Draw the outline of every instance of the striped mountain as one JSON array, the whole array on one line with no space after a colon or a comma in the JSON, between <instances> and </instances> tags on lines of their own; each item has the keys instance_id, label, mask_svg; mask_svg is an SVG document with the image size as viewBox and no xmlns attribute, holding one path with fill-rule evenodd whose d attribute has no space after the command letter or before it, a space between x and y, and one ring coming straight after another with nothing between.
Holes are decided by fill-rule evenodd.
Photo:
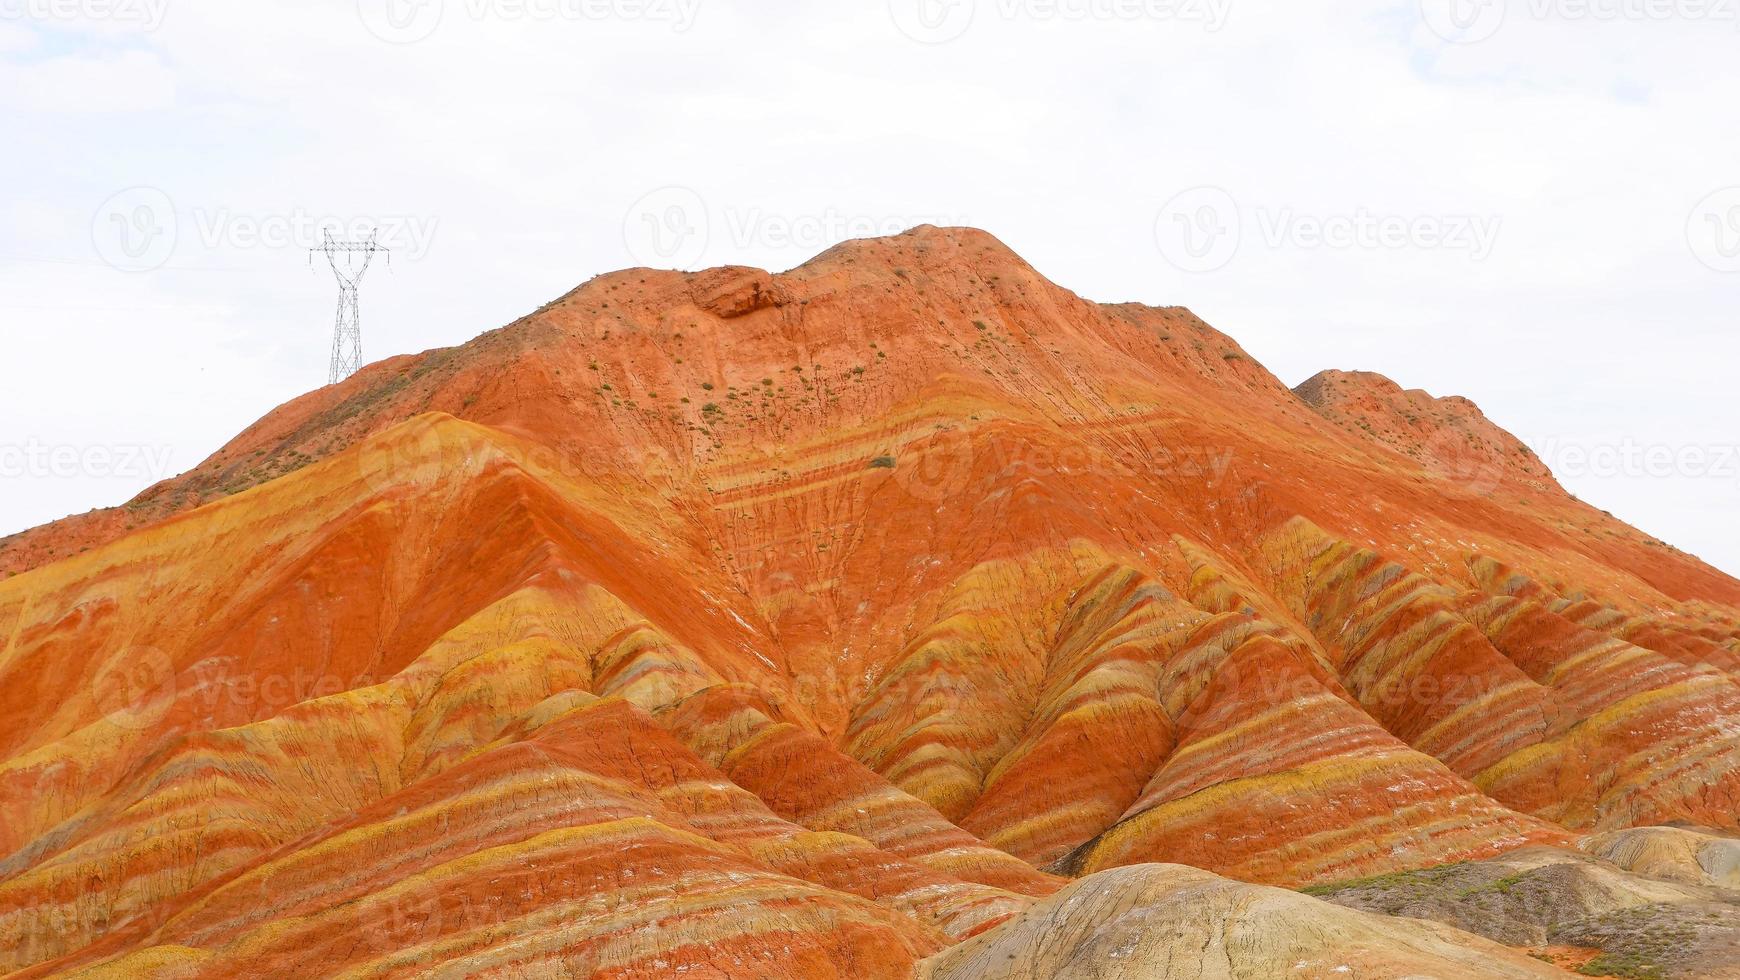
<instances>
[{"instance_id":1,"label":"striped mountain","mask_svg":"<svg viewBox=\"0 0 1740 980\"><path fill-rule=\"evenodd\" d=\"M788 273L627 271L602 277L467 345L384 361L275 410L201 465L125 504L0 541L0 871L0 969L24 976L850 976L969 975L986 955L1054 970L1058 952L1015 954L1037 921L1103 905L1172 921L1166 894L1212 895L1220 916L1270 906L1289 931L1275 955L1305 955L1320 915L1371 970L1468 969L1464 939L1249 886L1300 887L1501 854L1666 822L1740 833L1740 583L1573 498L1470 403L1408 393L1372 375L1325 373L1294 392L1187 310L1092 304L1047 281L985 233L929 228L841 246ZM1128 894L1103 903L1087 880Z\"/></svg>"}]
</instances>

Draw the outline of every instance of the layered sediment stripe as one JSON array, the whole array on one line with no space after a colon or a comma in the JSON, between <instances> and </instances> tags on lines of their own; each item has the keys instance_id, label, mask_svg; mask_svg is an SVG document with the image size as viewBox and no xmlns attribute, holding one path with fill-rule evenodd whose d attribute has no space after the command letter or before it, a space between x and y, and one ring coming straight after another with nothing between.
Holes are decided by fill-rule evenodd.
<instances>
[{"instance_id":1,"label":"layered sediment stripe","mask_svg":"<svg viewBox=\"0 0 1740 980\"><path fill-rule=\"evenodd\" d=\"M1305 645L1330 674L1334 668L1327 653L1310 630L1293 618L1292 611L1282 602L1255 584L1247 574L1232 567L1226 558L1181 535L1173 535L1173 541L1192 570L1186 595L1193 606L1214 614L1235 613L1274 624L1283 629L1289 638Z\"/></svg>"},{"instance_id":2,"label":"layered sediment stripe","mask_svg":"<svg viewBox=\"0 0 1740 980\"><path fill-rule=\"evenodd\" d=\"M922 801L891 786L876 773L834 749L818 737L793 725L767 723L748 735L719 761L720 768L738 785L750 791L781 817L815 831L848 834L867 840L886 852L953 878L1029 895L1046 894L1058 887L1056 880L1014 857L991 847L953 824ZM683 719L673 719L679 731L683 730Z\"/></svg>"},{"instance_id":3,"label":"layered sediment stripe","mask_svg":"<svg viewBox=\"0 0 1740 980\"><path fill-rule=\"evenodd\" d=\"M1456 613L1457 594L1371 552L1332 538L1305 522L1295 520L1271 535L1263 546L1279 586L1325 645L1334 651L1345 686L1386 729L1469 777L1505 756L1545 738L1557 709L1553 695L1498 652L1477 628Z\"/></svg>"},{"instance_id":4,"label":"layered sediment stripe","mask_svg":"<svg viewBox=\"0 0 1740 980\"><path fill-rule=\"evenodd\" d=\"M962 827L998 847L1039 866L1048 865L1111 825L1130 806L1138 789L1173 747L1172 723L1158 700L1157 667L1205 616L1135 569L1111 564L1074 590L1048 661L1045 684L1022 742L996 763L973 810L961 821Z\"/></svg>"},{"instance_id":5,"label":"layered sediment stripe","mask_svg":"<svg viewBox=\"0 0 1740 980\"><path fill-rule=\"evenodd\" d=\"M1151 779L1128 812L1137 814L1163 801L1185 797L1214 785L1252 774L1246 747L1262 744L1278 733L1286 735L1263 748L1263 757L1274 772L1295 768L1326 757L1396 747L1395 739L1354 712L1305 668L1297 651L1264 634L1257 633L1227 652L1213 670L1213 680L1185 711L1177 726L1186 738Z\"/></svg>"},{"instance_id":6,"label":"layered sediment stripe","mask_svg":"<svg viewBox=\"0 0 1740 980\"><path fill-rule=\"evenodd\" d=\"M606 948L662 953L671 964L686 961L684 934L718 936L721 949L742 929L751 962L765 948L838 950L844 934L863 926L867 941L895 950L898 964L938 945L940 936L902 913L902 908L932 916L942 926L969 932L1007 916L1024 902L1018 895L959 882L894 858L854 838L809 835L771 815L755 798L691 756L677 741L624 701L591 702L558 716L525 741L490 751L381 802L334 832L309 840L218 887L160 929L151 945L187 946L219 953L225 969L273 971L295 949L334 959L351 955L366 927L348 928L352 909L374 926L380 892L388 910L404 908L407 889L414 899L404 921L411 934L387 933L386 964L365 965L365 972L504 956L513 964L560 952L563 963L588 962L603 970L628 965L597 947L601 936L625 935L624 919L639 923L634 943ZM691 852L661 864L659 844L642 841L646 834L702 846L728 864L732 898L708 905L706 879L693 876L714 859ZM585 927L561 913L564 901L609 892L608 917ZM444 909L456 893L470 899L457 928L416 912L433 901ZM639 931L651 913L636 903L635 877L648 878L659 886L643 904L659 910L653 938ZM785 882L758 900L738 889L744 880L772 877ZM577 828L610 828L583 853L568 853ZM756 854L796 871L813 873L818 885L773 875ZM878 957L847 942L846 960L875 965ZM728 904L737 906L738 922L722 930L715 918ZM527 937L544 934L526 916L553 924L547 947ZM860 904L859 892L887 902L888 908ZM490 918L482 927L469 920L477 909ZM502 875L504 860L522 871ZM570 877L585 868L592 883ZM805 908L795 919L784 910Z\"/></svg>"},{"instance_id":7,"label":"layered sediment stripe","mask_svg":"<svg viewBox=\"0 0 1740 980\"><path fill-rule=\"evenodd\" d=\"M1625 615L1587 600L1580 602L1562 601L1554 608L1568 618L1606 631L1632 644L1653 650L1690 667L1708 667L1723 671L1731 676L1740 676L1740 656L1736 656L1732 647L1723 645L1715 640L1654 617Z\"/></svg>"},{"instance_id":8,"label":"layered sediment stripe","mask_svg":"<svg viewBox=\"0 0 1740 980\"><path fill-rule=\"evenodd\" d=\"M1218 719L1223 711L1205 714L1191 710L1213 684L1244 688L1239 704L1282 705L1296 697L1327 690L1357 709L1357 702L1342 687L1332 671L1322 663L1312 647L1281 626L1230 611L1200 622L1163 662L1156 678L1158 697L1181 736ZM1306 676L1302 679L1292 671L1273 675L1248 670L1243 662L1232 658L1232 653L1256 638L1271 641L1293 652L1292 660Z\"/></svg>"},{"instance_id":9,"label":"layered sediment stripe","mask_svg":"<svg viewBox=\"0 0 1740 980\"><path fill-rule=\"evenodd\" d=\"M1689 667L1712 667L1733 675L1740 675L1740 657L1735 657L1736 647L1730 643L1736 633L1732 615L1708 603L1688 603L1678 610L1663 610L1653 615L1632 614L1595 598L1582 595L1563 596L1521 572L1490 559L1469 561L1475 580L1488 592L1535 600L1566 619L1585 628L1608 634L1636 646L1651 650ZM1675 621L1665 620L1664 615L1675 615Z\"/></svg>"},{"instance_id":10,"label":"layered sediment stripe","mask_svg":"<svg viewBox=\"0 0 1740 980\"><path fill-rule=\"evenodd\" d=\"M63 953L104 934L112 925L196 887L270 849L474 755L563 690L588 698L576 689L589 679L587 648L619 649L603 642L635 619L622 603L600 589L528 588L514 593L462 622L387 684L300 704L264 722L196 737L160 760L102 807L87 810L5 861L11 871L0 885L0 956L16 964ZM44 782L70 763L45 758L31 764ZM184 698L209 698L213 692L192 686L177 692ZM638 803L620 810L619 815L645 811Z\"/></svg>"},{"instance_id":11,"label":"layered sediment stripe","mask_svg":"<svg viewBox=\"0 0 1740 980\"><path fill-rule=\"evenodd\" d=\"M843 771L900 796L877 777L794 725L772 723L754 707L755 695L743 688L723 688L699 693L661 716L673 732L694 731L702 744L723 725L743 733L743 742L715 760L731 777L710 783L692 778L661 792L661 802L715 839L740 843L770 868L887 904L956 939L987 927L1025 906L1025 896L980 882L990 880L1042 893L1055 886L1015 859L980 844L910 797L898 814L861 812L827 826L812 814L781 807L780 817L824 832L802 833L784 821L746 820L737 811L766 814L762 801L742 788L751 785L777 808L781 799L812 797L829 771ZM900 853L871 844L890 817L897 828L932 819L940 832L930 838L910 837L897 841L906 849ZM802 736L794 757L822 765L811 772L781 763L777 736L789 732ZM765 783L774 773L780 784L770 789Z\"/></svg>"},{"instance_id":12,"label":"layered sediment stripe","mask_svg":"<svg viewBox=\"0 0 1740 980\"><path fill-rule=\"evenodd\" d=\"M1309 653L1260 631L1230 650L1225 647L1226 631L1211 624L1199 644L1218 652L1209 682L1192 701L1180 722L1181 742L1119 824L1071 855L1062 867L1077 874L1143 861L1183 861L1250 880L1296 884L1381 864L1396 847L1440 861L1492 852L1493 841L1554 841L1566 839L1561 831L1492 803L1438 762L1407 747L1331 689L1316 673L1322 668Z\"/></svg>"},{"instance_id":13,"label":"layered sediment stripe","mask_svg":"<svg viewBox=\"0 0 1740 980\"><path fill-rule=\"evenodd\" d=\"M843 974L855 968L872 977L901 977L913 959L942 945L902 916L867 901L767 871L705 839L642 818L560 828L508 845L478 851L369 890L351 901L260 924L232 935L197 964L199 977L290 975L318 964L323 972L378 977L576 969L593 976L659 969L677 972L729 963L766 977L799 977L828 966ZM180 938L173 922L160 938Z\"/></svg>"},{"instance_id":14,"label":"layered sediment stripe","mask_svg":"<svg viewBox=\"0 0 1740 980\"><path fill-rule=\"evenodd\" d=\"M581 652L550 637L535 637L518 641L462 661L440 677L436 687L424 699L408 729L403 769L409 779L424 778L440 773L494 740L508 723L561 691L591 689L590 666Z\"/></svg>"},{"instance_id":15,"label":"layered sediment stripe","mask_svg":"<svg viewBox=\"0 0 1740 980\"><path fill-rule=\"evenodd\" d=\"M1720 672L1688 667L1660 653L1624 642L1612 633L1588 629L1530 598L1470 595L1463 600L1469 619L1483 629L1493 644L1538 681L1553 688L1560 708L1550 739L1500 760L1474 778L1488 793L1514 807L1575 828L1608 828L1652 821L1687 820L1718 828L1734 825L1734 772L1740 769L1740 747L1731 720L1740 709L1740 687ZM1512 573L1504 578L1510 587L1577 613L1591 610L1556 603L1544 589L1530 587L1525 577ZM1596 612L1589 619L1618 622Z\"/></svg>"},{"instance_id":16,"label":"layered sediment stripe","mask_svg":"<svg viewBox=\"0 0 1740 980\"><path fill-rule=\"evenodd\" d=\"M379 683L423 653L447 630L534 580L577 566L560 555L571 547L591 575L628 581L619 556L639 552L635 537L591 507L602 495L567 485L561 498L518 462L511 438L450 419L412 423L351 453L217 503L87 556L60 572L30 576L35 613L17 623L0 666L11 723L0 734L11 768L26 745L79 761L80 778L58 781L59 793L7 793L0 806L0 852L10 852L84 810L185 733L247 726L309 699ZM62 677L73 696L49 696L31 662L78 663L80 674ZM643 583L628 582L628 590L667 612L677 604ZM41 616L54 608L79 610L76 615ZM387 465L409 460L404 473Z\"/></svg>"},{"instance_id":17,"label":"layered sediment stripe","mask_svg":"<svg viewBox=\"0 0 1740 980\"><path fill-rule=\"evenodd\" d=\"M1611 635L1583 628L1534 601L1511 597L1474 594L1465 598L1465 616L1484 631L1492 644L1538 682L1553 688L1565 714L1554 727L1560 729L1634 693L1682 681L1691 675L1691 670L1654 652L1627 643Z\"/></svg>"},{"instance_id":18,"label":"layered sediment stripe","mask_svg":"<svg viewBox=\"0 0 1740 980\"><path fill-rule=\"evenodd\" d=\"M1694 674L1683 681L1631 695L1584 719L1560 737L1509 756L1478 776L1476 782L1488 794L1526 812L1534 813L1569 827L1607 830L1636 825L1685 821L1726 829L1740 829L1740 724L1735 721L1740 702L1731 682L1720 676Z\"/></svg>"},{"instance_id":19,"label":"layered sediment stripe","mask_svg":"<svg viewBox=\"0 0 1740 980\"><path fill-rule=\"evenodd\" d=\"M1534 812L1591 824L1732 816L1731 719L1719 659L1740 644L1739 584L1527 478L1475 498L1394 454L1422 448L1327 422L1230 341L1184 312L1099 307L1055 288L984 235L928 228L892 241L851 244L785 277L745 270L610 275L467 347L385 362L277 411L195 471L156 487L130 510L46 530L28 549L111 543L54 563L1 540L0 640L0 971L194 975L909 976L915 956L984 930L1060 883L1024 861L1189 859L1284 883L1385 872L1552 839L1558 831L1483 796L1422 746ZM1477 549L1530 566L1529 576L1466 554Z\"/></svg>"},{"instance_id":20,"label":"layered sediment stripe","mask_svg":"<svg viewBox=\"0 0 1740 980\"><path fill-rule=\"evenodd\" d=\"M1375 753L1325 760L1296 769L1222 782L1191 796L1165 802L1121 823L1070 859L1066 867L1077 875L1129 864L1183 860L1238 879L1296 887L1316 882L1346 879L1393 869L1398 850L1424 865L1486 857L1529 844L1565 844L1572 838L1565 831L1494 804L1444 768L1429 769L1405 752L1389 755Z\"/></svg>"},{"instance_id":21,"label":"layered sediment stripe","mask_svg":"<svg viewBox=\"0 0 1740 980\"><path fill-rule=\"evenodd\" d=\"M117 790L110 799L65 822L0 863L0 965L19 966L72 951L106 934L109 930L223 874L325 822L335 820L399 788L397 765L355 766L357 759L396 759L400 751L400 733L412 710L403 690L382 687L304 703L269 721L193 737Z\"/></svg>"},{"instance_id":22,"label":"layered sediment stripe","mask_svg":"<svg viewBox=\"0 0 1740 980\"><path fill-rule=\"evenodd\" d=\"M1028 906L1032 898L1009 891L959 879L918 864L904 861L854 835L831 833L795 835L754 845L752 852L758 861L770 868L804 880L825 883L833 888L878 901L942 932L951 942L968 937L1008 919Z\"/></svg>"},{"instance_id":23,"label":"layered sediment stripe","mask_svg":"<svg viewBox=\"0 0 1740 980\"><path fill-rule=\"evenodd\" d=\"M625 629L605 641L595 660L596 693L605 696L620 696L649 711L671 704L697 691L723 682L722 678L691 651L676 644L649 624L641 623Z\"/></svg>"},{"instance_id":24,"label":"layered sediment stripe","mask_svg":"<svg viewBox=\"0 0 1740 980\"><path fill-rule=\"evenodd\" d=\"M953 585L936 621L918 633L853 714L846 736L848 751L900 789L926 802L952 821L964 817L978 797L989 771L1019 742L1044 682L1051 627L1077 576L1074 555L1041 551L1022 560L993 561L973 568Z\"/></svg>"}]
</instances>

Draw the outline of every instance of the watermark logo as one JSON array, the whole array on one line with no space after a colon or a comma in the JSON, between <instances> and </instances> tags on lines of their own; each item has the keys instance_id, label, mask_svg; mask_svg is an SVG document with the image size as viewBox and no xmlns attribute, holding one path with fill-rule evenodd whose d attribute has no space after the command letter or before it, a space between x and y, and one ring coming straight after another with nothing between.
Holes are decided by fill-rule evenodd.
<instances>
[{"instance_id":1,"label":"watermark logo","mask_svg":"<svg viewBox=\"0 0 1740 980\"><path fill-rule=\"evenodd\" d=\"M976 14L977 0L889 0L889 12L898 30L910 39L925 44L942 44L957 39L970 29Z\"/></svg>"},{"instance_id":2,"label":"watermark logo","mask_svg":"<svg viewBox=\"0 0 1740 980\"><path fill-rule=\"evenodd\" d=\"M449 11L475 22L489 21L550 23L578 22L631 21L666 23L677 33L685 33L695 25L701 0L357 0L358 17L370 34L387 43L403 45L427 40L440 29Z\"/></svg>"},{"instance_id":3,"label":"watermark logo","mask_svg":"<svg viewBox=\"0 0 1740 980\"><path fill-rule=\"evenodd\" d=\"M1735 0L1421 0L1421 17L1432 32L1447 43L1469 45L1489 40L1511 22L1524 18L1537 22L1586 22L1638 24L1675 22L1695 23L1740 24L1740 3Z\"/></svg>"},{"instance_id":4,"label":"watermark logo","mask_svg":"<svg viewBox=\"0 0 1740 980\"><path fill-rule=\"evenodd\" d=\"M757 207L714 207L693 188L669 185L642 196L625 212L622 230L625 247L633 262L647 267L691 270L700 267L714 242L723 242L739 252L754 249L801 250L811 255L845 240L895 235L919 225L968 225L971 219L960 215L900 214L858 214L831 207L812 212L785 212Z\"/></svg>"},{"instance_id":5,"label":"watermark logo","mask_svg":"<svg viewBox=\"0 0 1740 980\"><path fill-rule=\"evenodd\" d=\"M1233 0L888 0L888 8L896 29L914 41L934 45L953 41L964 35L983 14L1004 21L1044 22L1053 21L1118 23L1165 22L1195 25L1210 33L1221 31L1229 19Z\"/></svg>"},{"instance_id":6,"label":"watermark logo","mask_svg":"<svg viewBox=\"0 0 1740 980\"><path fill-rule=\"evenodd\" d=\"M1458 430L1446 428L1437 432L1424 443L1420 458L1430 472L1470 496L1480 497L1489 495L1497 490L1503 479L1503 471L1500 465L1487 454L1471 443L1466 435Z\"/></svg>"},{"instance_id":7,"label":"watermark logo","mask_svg":"<svg viewBox=\"0 0 1740 980\"><path fill-rule=\"evenodd\" d=\"M92 695L98 710L109 723L130 731L139 731L155 725L163 719L175 702L177 693L176 669L168 655L156 647L140 646L126 649L107 659L93 682Z\"/></svg>"},{"instance_id":8,"label":"watermark logo","mask_svg":"<svg viewBox=\"0 0 1740 980\"><path fill-rule=\"evenodd\" d=\"M135 26L147 33L157 30L163 22L169 0L0 0L0 20L73 23L84 22L102 22Z\"/></svg>"},{"instance_id":9,"label":"watermark logo","mask_svg":"<svg viewBox=\"0 0 1740 980\"><path fill-rule=\"evenodd\" d=\"M1507 17L1506 0L1421 0L1421 14L1428 27L1441 39L1451 44L1473 44L1491 38L1501 30Z\"/></svg>"},{"instance_id":10,"label":"watermark logo","mask_svg":"<svg viewBox=\"0 0 1740 980\"><path fill-rule=\"evenodd\" d=\"M1699 261L1713 270L1725 273L1740 272L1740 185L1719 190L1704 199L1692 210L1687 223L1687 238L1692 251Z\"/></svg>"},{"instance_id":11,"label":"watermark logo","mask_svg":"<svg viewBox=\"0 0 1740 980\"><path fill-rule=\"evenodd\" d=\"M940 501L958 497L976 477L987 483L1032 478L1060 478L1070 482L1107 480L1121 482L1136 479L1169 483L1191 483L1210 488L1219 487L1236 460L1231 447L1179 444L1159 448L1139 458L1124 458L1102 448L1083 443L1055 445L991 437L981 433L976 440L971 429L949 426L937 429L932 435L909 442L897 457L892 457L891 477L909 496L926 501Z\"/></svg>"},{"instance_id":12,"label":"watermark logo","mask_svg":"<svg viewBox=\"0 0 1740 980\"><path fill-rule=\"evenodd\" d=\"M1181 272L1208 273L1227 267L1245 245L1253 241L1270 250L1312 251L1323 250L1427 250L1465 253L1475 261L1485 261L1494 250L1503 224L1502 216L1455 214L1384 214L1362 206L1345 213L1311 214L1288 207L1245 207L1226 189L1203 186L1179 193L1159 209L1153 225L1156 244L1164 258Z\"/></svg>"},{"instance_id":13,"label":"watermark logo","mask_svg":"<svg viewBox=\"0 0 1740 980\"><path fill-rule=\"evenodd\" d=\"M427 878L416 874L356 904L363 918L361 933L376 951L387 953L414 946L442 933L447 924L441 891ZM469 914L473 908L466 893L454 894L468 926L492 924L488 906L484 907L485 915L480 917Z\"/></svg>"},{"instance_id":14,"label":"watermark logo","mask_svg":"<svg viewBox=\"0 0 1740 980\"><path fill-rule=\"evenodd\" d=\"M374 685L372 675L348 676L321 674L298 668L293 673L236 674L229 666L211 662L193 666L183 675L164 651L153 646L133 646L109 658L92 682L92 696L98 711L108 723L130 731L141 731L161 723L177 703L210 719L269 716L303 702Z\"/></svg>"},{"instance_id":15,"label":"watermark logo","mask_svg":"<svg viewBox=\"0 0 1740 980\"><path fill-rule=\"evenodd\" d=\"M460 480L481 470L483 461L462 422L421 420L404 424L372 437L355 454L363 483L376 494L385 494L400 486L431 487L450 480Z\"/></svg>"},{"instance_id":16,"label":"watermark logo","mask_svg":"<svg viewBox=\"0 0 1740 980\"><path fill-rule=\"evenodd\" d=\"M209 660L191 667L180 680L180 699L187 708L200 714L210 723L227 723L239 718L253 719L273 716L296 705L374 686L378 682L372 674L357 675L322 673L299 665L290 672L242 672L235 669L236 663Z\"/></svg>"},{"instance_id":17,"label":"watermark logo","mask_svg":"<svg viewBox=\"0 0 1740 980\"><path fill-rule=\"evenodd\" d=\"M892 474L893 481L909 495L921 501L936 502L951 499L963 492L972 476L975 456L970 433L957 427L948 427L937 431L930 439L914 443L896 459Z\"/></svg>"},{"instance_id":18,"label":"watermark logo","mask_svg":"<svg viewBox=\"0 0 1740 980\"><path fill-rule=\"evenodd\" d=\"M93 215L91 233L93 245L98 255L111 267L125 272L147 272L163 267L174 253L178 239L178 223L174 203L167 193L155 187L137 186L117 192L102 203Z\"/></svg>"},{"instance_id":19,"label":"watermark logo","mask_svg":"<svg viewBox=\"0 0 1740 980\"><path fill-rule=\"evenodd\" d=\"M318 215L299 207L283 212L244 212L225 207L195 207L182 216L171 197L159 188L141 186L120 191L103 202L93 216L91 233L94 249L106 264L125 272L149 272L165 266L185 240L208 250L285 249L300 253L319 248L327 238L362 240L372 238L395 255L415 262L430 253L439 227L439 218L427 215Z\"/></svg>"},{"instance_id":20,"label":"watermark logo","mask_svg":"<svg viewBox=\"0 0 1740 980\"><path fill-rule=\"evenodd\" d=\"M686 187L668 186L650 192L639 199L628 209L623 222L623 239L630 256L641 265L660 268L691 269L698 266L707 249L711 235L711 218L707 204L698 192Z\"/></svg>"},{"instance_id":21,"label":"watermark logo","mask_svg":"<svg viewBox=\"0 0 1740 980\"><path fill-rule=\"evenodd\" d=\"M357 0L358 16L369 32L382 41L393 44L411 44L427 39L439 28L445 13L445 0Z\"/></svg>"},{"instance_id":22,"label":"watermark logo","mask_svg":"<svg viewBox=\"0 0 1740 980\"><path fill-rule=\"evenodd\" d=\"M1224 267L1234 259L1242 243L1242 217L1240 207L1231 194L1222 188L1205 186L1187 190L1175 196L1162 207L1155 220L1154 231L1156 243L1164 257L1175 267L1184 272L1211 272Z\"/></svg>"}]
</instances>

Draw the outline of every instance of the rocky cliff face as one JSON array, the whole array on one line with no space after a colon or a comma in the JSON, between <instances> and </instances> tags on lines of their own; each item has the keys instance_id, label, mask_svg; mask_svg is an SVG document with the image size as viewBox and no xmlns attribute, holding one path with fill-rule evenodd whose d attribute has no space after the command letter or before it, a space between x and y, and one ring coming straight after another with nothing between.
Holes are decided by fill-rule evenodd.
<instances>
[{"instance_id":1,"label":"rocky cliff face","mask_svg":"<svg viewBox=\"0 0 1740 980\"><path fill-rule=\"evenodd\" d=\"M1166 861L1261 885L1304 886L1469 859L1661 822L1740 830L1740 583L1566 496L1527 451L1462 400L1433 400L1369 376L1321 375L1295 393L1186 310L1091 304L1049 282L981 231L922 228L896 238L848 243L782 276L749 269L607 275L466 346L386 361L274 411L200 466L118 509L43 527L0 543L0 859L0 972L109 975L890 976L957 976L1084 895L1074 877L1127 889L1130 909L1185 888L1207 888L1232 916L1256 907L1239 883L1123 867ZM1399 970L1464 969L1462 942L1295 896L1275 956L1295 956L1325 913L1359 962Z\"/></svg>"}]
</instances>

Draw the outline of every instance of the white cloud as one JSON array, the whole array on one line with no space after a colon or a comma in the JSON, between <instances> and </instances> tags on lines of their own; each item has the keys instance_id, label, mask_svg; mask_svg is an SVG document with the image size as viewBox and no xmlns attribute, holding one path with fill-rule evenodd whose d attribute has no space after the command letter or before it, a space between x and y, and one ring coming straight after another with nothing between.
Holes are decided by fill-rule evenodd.
<instances>
[{"instance_id":1,"label":"white cloud","mask_svg":"<svg viewBox=\"0 0 1740 980\"><path fill-rule=\"evenodd\" d=\"M19 112L68 116L90 114L143 113L167 110L174 104L175 77L156 55L143 51L128 51L94 56L63 56L22 63L0 63L0 107Z\"/></svg>"}]
</instances>

